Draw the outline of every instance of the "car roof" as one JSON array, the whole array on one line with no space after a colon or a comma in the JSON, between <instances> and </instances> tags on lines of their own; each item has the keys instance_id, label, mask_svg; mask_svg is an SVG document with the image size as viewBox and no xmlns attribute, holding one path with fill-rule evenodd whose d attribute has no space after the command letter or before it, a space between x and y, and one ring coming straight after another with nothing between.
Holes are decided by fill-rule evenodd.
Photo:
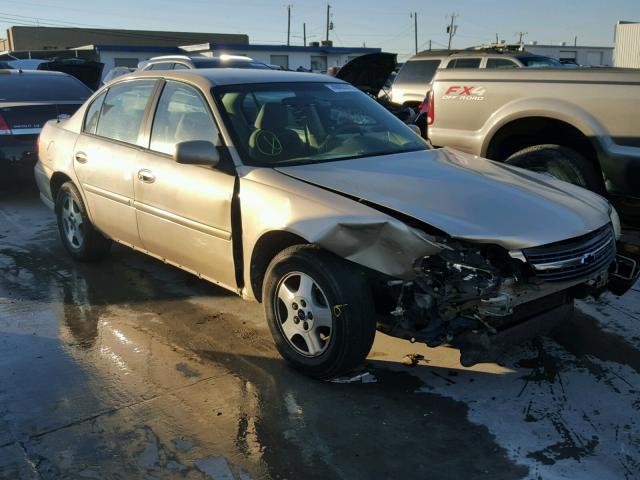
<instances>
[{"instance_id":1,"label":"car roof","mask_svg":"<svg viewBox=\"0 0 640 480\"><path fill-rule=\"evenodd\" d=\"M203 69L175 70L154 70L138 71L118 78L118 81L127 79L140 78L162 78L188 81L197 84L204 89L215 86L267 83L308 82L337 83L346 83L328 75L299 72L293 72L274 70L231 68L205 68Z\"/></svg>"},{"instance_id":2,"label":"car roof","mask_svg":"<svg viewBox=\"0 0 640 480\"><path fill-rule=\"evenodd\" d=\"M471 49L467 50L430 50L419 52L407 61L412 61L431 58L439 58L462 57L471 56L475 57L490 56L494 55L499 56L513 57L515 58L535 56L541 57L544 55L536 55L530 52L524 51L503 50L497 49Z\"/></svg>"},{"instance_id":3,"label":"car roof","mask_svg":"<svg viewBox=\"0 0 640 480\"><path fill-rule=\"evenodd\" d=\"M43 80L47 77L57 76L58 77L69 77L73 78L72 76L62 72L45 70L39 70L17 69L0 69L0 75L14 75L18 78L18 76L22 76L26 75L30 77L36 76L42 78Z\"/></svg>"}]
</instances>

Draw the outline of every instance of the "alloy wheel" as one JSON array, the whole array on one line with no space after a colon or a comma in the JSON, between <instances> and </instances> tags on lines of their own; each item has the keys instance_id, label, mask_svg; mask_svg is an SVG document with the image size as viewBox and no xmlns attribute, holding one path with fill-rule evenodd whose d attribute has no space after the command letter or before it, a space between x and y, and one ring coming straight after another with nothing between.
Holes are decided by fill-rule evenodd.
<instances>
[{"instance_id":1,"label":"alloy wheel","mask_svg":"<svg viewBox=\"0 0 640 480\"><path fill-rule=\"evenodd\" d=\"M300 272L290 272L281 279L275 291L274 305L279 328L289 344L297 353L309 357L317 357L323 354L329 346L333 330L333 318L331 308L324 292L310 275Z\"/></svg>"},{"instance_id":2,"label":"alloy wheel","mask_svg":"<svg viewBox=\"0 0 640 480\"><path fill-rule=\"evenodd\" d=\"M85 234L85 228L81 211L78 205L71 195L66 195L63 202L62 207L61 217L65 236L70 246L75 249L79 249L83 246Z\"/></svg>"}]
</instances>

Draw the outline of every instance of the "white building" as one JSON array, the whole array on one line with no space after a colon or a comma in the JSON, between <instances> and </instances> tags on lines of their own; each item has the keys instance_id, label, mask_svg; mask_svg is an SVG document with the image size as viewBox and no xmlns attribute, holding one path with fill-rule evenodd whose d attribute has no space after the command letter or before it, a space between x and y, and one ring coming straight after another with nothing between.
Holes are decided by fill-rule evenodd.
<instances>
[{"instance_id":1,"label":"white building","mask_svg":"<svg viewBox=\"0 0 640 480\"><path fill-rule=\"evenodd\" d=\"M575 63L582 66L613 66L613 47L583 46L577 46L564 44L558 45L541 45L534 42L524 46L525 50L532 53L557 59L564 63Z\"/></svg>"},{"instance_id":2,"label":"white building","mask_svg":"<svg viewBox=\"0 0 640 480\"><path fill-rule=\"evenodd\" d=\"M381 52L380 48L348 47L335 47L331 45L321 45L316 43L309 46L291 46L248 44L234 44L206 43L204 44L181 47L184 51L209 56L217 56L225 54L248 56L257 61L271 65L277 65L285 69L296 70L301 67L316 72L323 72L332 67L341 67L351 59L364 54Z\"/></svg>"},{"instance_id":3,"label":"white building","mask_svg":"<svg viewBox=\"0 0 640 480\"><path fill-rule=\"evenodd\" d=\"M193 55L216 56L223 54L245 55L257 61L271 65L277 65L286 69L295 70L300 67L317 72L323 72L331 67L343 65L352 59L363 54L381 52L378 48L339 47L315 45L306 47L297 46L258 45L244 44L219 44L207 43L203 44L178 47L135 46L121 45L91 45L80 47L73 50L93 51L93 58L105 64L103 76L116 66L137 67L139 62L158 56L171 55Z\"/></svg>"},{"instance_id":4,"label":"white building","mask_svg":"<svg viewBox=\"0 0 640 480\"><path fill-rule=\"evenodd\" d=\"M614 66L618 67L633 68L640 68L640 22L628 22L620 21L616 24L615 33L615 43Z\"/></svg>"}]
</instances>

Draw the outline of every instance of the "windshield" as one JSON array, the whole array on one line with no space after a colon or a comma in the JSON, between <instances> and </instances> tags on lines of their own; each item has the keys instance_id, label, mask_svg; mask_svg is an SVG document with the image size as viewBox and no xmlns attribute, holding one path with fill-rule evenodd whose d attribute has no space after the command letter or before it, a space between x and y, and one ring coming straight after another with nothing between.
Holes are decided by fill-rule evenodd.
<instances>
[{"instance_id":1,"label":"windshield","mask_svg":"<svg viewBox=\"0 0 640 480\"><path fill-rule=\"evenodd\" d=\"M400 121L368 96L349 84L341 83L323 83L298 82L292 83L235 85L215 88L214 95L224 113L225 120L246 165L274 166L309 163L400 153L428 149L427 144Z\"/></svg>"},{"instance_id":2,"label":"windshield","mask_svg":"<svg viewBox=\"0 0 640 480\"><path fill-rule=\"evenodd\" d=\"M523 63L525 67L530 68L562 68L563 66L560 62L552 58L546 57L517 57Z\"/></svg>"}]
</instances>

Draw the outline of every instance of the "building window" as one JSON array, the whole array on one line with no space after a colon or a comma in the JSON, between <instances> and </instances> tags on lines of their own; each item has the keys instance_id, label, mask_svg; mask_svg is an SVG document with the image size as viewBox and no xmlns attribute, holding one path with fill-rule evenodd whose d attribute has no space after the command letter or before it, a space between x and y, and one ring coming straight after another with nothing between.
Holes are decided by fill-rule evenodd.
<instances>
[{"instance_id":1,"label":"building window","mask_svg":"<svg viewBox=\"0 0 640 480\"><path fill-rule=\"evenodd\" d=\"M114 66L117 67L121 66L124 67L136 68L137 67L139 62L138 58L114 58Z\"/></svg>"},{"instance_id":2,"label":"building window","mask_svg":"<svg viewBox=\"0 0 640 480\"><path fill-rule=\"evenodd\" d=\"M288 70L289 68L289 56L287 55L270 55L270 64L279 66L283 69Z\"/></svg>"},{"instance_id":3,"label":"building window","mask_svg":"<svg viewBox=\"0 0 640 480\"><path fill-rule=\"evenodd\" d=\"M327 69L327 57L325 56L311 56L311 70L315 72L325 72Z\"/></svg>"},{"instance_id":4,"label":"building window","mask_svg":"<svg viewBox=\"0 0 640 480\"><path fill-rule=\"evenodd\" d=\"M559 53L559 61L562 63L576 63L577 55L577 51L561 50Z\"/></svg>"}]
</instances>

